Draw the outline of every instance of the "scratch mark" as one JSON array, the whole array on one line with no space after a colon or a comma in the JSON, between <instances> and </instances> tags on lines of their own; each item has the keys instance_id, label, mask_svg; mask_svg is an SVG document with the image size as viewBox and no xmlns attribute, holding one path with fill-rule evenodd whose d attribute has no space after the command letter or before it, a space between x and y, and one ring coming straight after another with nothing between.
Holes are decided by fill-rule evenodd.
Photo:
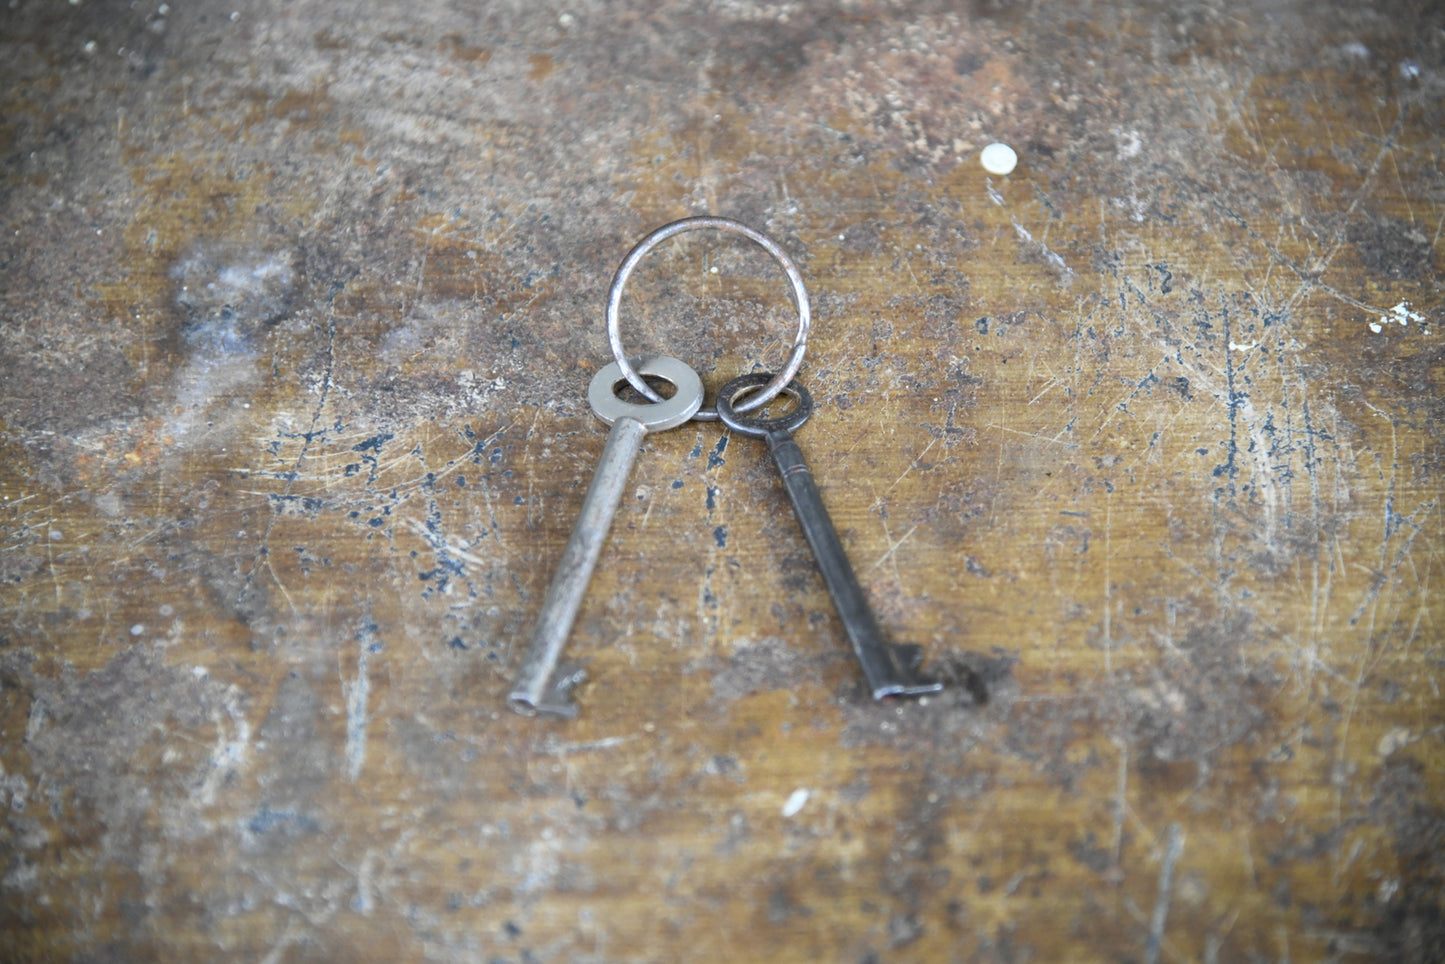
<instances>
[{"instance_id":1,"label":"scratch mark","mask_svg":"<svg viewBox=\"0 0 1445 964\"><path fill-rule=\"evenodd\" d=\"M369 849L365 853L361 863L354 875L357 883L357 891L353 904L353 909L357 910L363 917L370 917L374 911L376 903L374 893L374 869L376 862L376 852Z\"/></svg>"},{"instance_id":2,"label":"scratch mark","mask_svg":"<svg viewBox=\"0 0 1445 964\"><path fill-rule=\"evenodd\" d=\"M1412 555L1415 539L1423 529L1417 519L1422 521L1435 511L1436 500L1421 502L1407 517L1396 509L1397 485L1401 464L1396 421L1389 414L1366 402L1366 407L1390 424L1391 450L1388 478L1383 467L1379 470L1385 499L1379 547L1379 564L1372 569L1365 570L1374 574L1349 624L1357 626L1364 619L1362 645L1350 686L1336 756L1337 766L1343 766L1349 753L1349 741L1353 721L1369 669L1383 657L1385 645L1377 634L1377 624L1382 620L1393 622L1393 613L1381 611L1392 608L1390 598L1394 593L1396 579L1407 563L1414 568ZM1338 784L1335 789L1335 813L1337 820L1343 808L1344 786ZM1417 570L1416 583L1422 593L1428 593L1428 582L1422 583ZM1397 547L1391 559L1390 548L1392 543ZM1413 634L1406 644L1407 648L1413 640Z\"/></svg>"},{"instance_id":3,"label":"scratch mark","mask_svg":"<svg viewBox=\"0 0 1445 964\"><path fill-rule=\"evenodd\" d=\"M1217 964L1219 951L1224 939L1232 930L1241 913L1239 909L1235 909L1221 926L1212 930L1206 935L1203 960L1205 964Z\"/></svg>"},{"instance_id":4,"label":"scratch mark","mask_svg":"<svg viewBox=\"0 0 1445 964\"><path fill-rule=\"evenodd\" d=\"M1402 102L1393 124L1383 139L1371 165L1344 214L1339 220L1339 226L1326 251L1321 255L1312 257L1306 266L1297 265L1272 243L1261 235L1242 217L1229 208L1202 184L1193 185L1206 191L1201 196L1210 197L1214 206L1229 217L1265 248L1272 260L1289 270L1298 279L1298 283L1284 306L1282 314L1286 315L1294 310L1311 290L1319 289L1358 307L1364 307L1350 297L1327 286L1322 279L1345 243L1347 226L1353 219L1358 208L1369 192L1385 158L1393 154L1396 147L1395 140L1405 120L1405 108Z\"/></svg>"},{"instance_id":5,"label":"scratch mark","mask_svg":"<svg viewBox=\"0 0 1445 964\"><path fill-rule=\"evenodd\" d=\"M214 804L217 791L234 773L244 765L249 752L251 726L241 707L241 690L229 685L219 708L212 707L209 715L216 728L216 737L208 772L194 795L195 802L203 808ZM235 725L234 735L221 714L222 708Z\"/></svg>"},{"instance_id":6,"label":"scratch mark","mask_svg":"<svg viewBox=\"0 0 1445 964\"><path fill-rule=\"evenodd\" d=\"M892 540L886 519L881 519L884 530L885 539L888 543L889 547L870 567L869 571L876 569L885 562L890 562L896 579L901 587L903 582L895 557L896 551L919 527L919 523L912 526L897 540Z\"/></svg>"},{"instance_id":7,"label":"scratch mark","mask_svg":"<svg viewBox=\"0 0 1445 964\"><path fill-rule=\"evenodd\" d=\"M920 291L925 291L912 266L911 260L901 246L895 245L894 250L900 257L904 266L908 272L913 283L916 289Z\"/></svg>"},{"instance_id":8,"label":"scratch mark","mask_svg":"<svg viewBox=\"0 0 1445 964\"><path fill-rule=\"evenodd\" d=\"M1229 430L1226 464L1222 467L1227 475L1229 495L1232 500L1236 497L1236 478L1238 474L1237 456L1238 452L1238 418L1240 401L1235 382L1235 368L1232 355L1225 351L1225 370L1227 415ZM1224 339L1226 343L1230 340L1232 322L1227 303L1221 295L1222 320L1224 325Z\"/></svg>"},{"instance_id":9,"label":"scratch mark","mask_svg":"<svg viewBox=\"0 0 1445 964\"><path fill-rule=\"evenodd\" d=\"M1129 758L1129 748L1126 739L1116 737L1114 741L1120 755L1116 780L1116 787L1114 811L1114 828L1111 848L1112 852L1112 864L1115 871L1120 871L1123 833L1126 811L1126 795L1128 780Z\"/></svg>"},{"instance_id":10,"label":"scratch mark","mask_svg":"<svg viewBox=\"0 0 1445 964\"><path fill-rule=\"evenodd\" d=\"M392 487L402 492L418 486L429 484L434 485L468 464L474 464L474 459L488 447L498 441L504 432L513 427L514 421L498 428L486 438L473 444L465 455L449 460L442 468L434 473L425 473L421 476L397 484Z\"/></svg>"},{"instance_id":11,"label":"scratch mark","mask_svg":"<svg viewBox=\"0 0 1445 964\"><path fill-rule=\"evenodd\" d=\"M1058 443L1063 436L1069 431L1067 426L1051 438L1042 434L1024 431L996 423L986 423L985 427L1036 439L1052 445ZM1069 443L1064 443L1066 448L1071 449L1077 448L1077 446Z\"/></svg>"},{"instance_id":12,"label":"scratch mark","mask_svg":"<svg viewBox=\"0 0 1445 964\"><path fill-rule=\"evenodd\" d=\"M300 611L289 591L272 564L270 554L267 550L263 556L267 571L285 599L287 604L294 615L300 615Z\"/></svg>"},{"instance_id":13,"label":"scratch mark","mask_svg":"<svg viewBox=\"0 0 1445 964\"><path fill-rule=\"evenodd\" d=\"M1044 386L1027 404L1034 405L1045 395L1055 388L1065 384L1061 378L1054 376Z\"/></svg>"},{"instance_id":14,"label":"scratch mark","mask_svg":"<svg viewBox=\"0 0 1445 964\"><path fill-rule=\"evenodd\" d=\"M364 763L367 739L367 729L370 721L368 704L370 688L369 671L369 656L381 645L375 640L376 625L368 620L357 633L357 666L355 679L348 683L343 678L343 692L345 699L347 714L345 749L349 780L354 783L358 780Z\"/></svg>"},{"instance_id":15,"label":"scratch mark","mask_svg":"<svg viewBox=\"0 0 1445 964\"><path fill-rule=\"evenodd\" d=\"M409 517L402 520L404 526L422 538L437 555L442 564L450 568L453 559L479 568L485 565L485 560L457 544L450 541L443 535L419 520Z\"/></svg>"},{"instance_id":16,"label":"scratch mark","mask_svg":"<svg viewBox=\"0 0 1445 964\"><path fill-rule=\"evenodd\" d=\"M1075 274L1062 257L1052 250L1041 240L1036 239L1016 218L1011 216L1011 221L1016 233L1024 245L1028 249L1058 271L1066 285L1074 280Z\"/></svg>"},{"instance_id":17,"label":"scratch mark","mask_svg":"<svg viewBox=\"0 0 1445 964\"><path fill-rule=\"evenodd\" d=\"M1245 873L1249 880L1253 889L1259 890L1259 881L1255 862L1253 856L1249 828L1241 828L1240 835L1242 844L1241 853Z\"/></svg>"},{"instance_id":18,"label":"scratch mark","mask_svg":"<svg viewBox=\"0 0 1445 964\"><path fill-rule=\"evenodd\" d=\"M46 528L46 543L47 567L50 573L53 584L57 607L61 605L62 597L60 581L56 569L53 552L53 530L48 522Z\"/></svg>"},{"instance_id":19,"label":"scratch mark","mask_svg":"<svg viewBox=\"0 0 1445 964\"><path fill-rule=\"evenodd\" d=\"M411 306L407 304L404 294L399 309L400 316L404 318L410 317L412 312L421 301L426 273L428 257L433 243L441 229L441 225L432 229L424 235L425 240L423 245L416 283L412 298Z\"/></svg>"},{"instance_id":20,"label":"scratch mark","mask_svg":"<svg viewBox=\"0 0 1445 964\"><path fill-rule=\"evenodd\" d=\"M620 746L632 741L635 737L627 736L613 736L590 741L562 742L550 739L542 744L539 748L539 752L560 757L577 754L589 753L601 750L605 750Z\"/></svg>"},{"instance_id":21,"label":"scratch mark","mask_svg":"<svg viewBox=\"0 0 1445 964\"><path fill-rule=\"evenodd\" d=\"M320 397L313 411L308 431L303 435L301 448L286 478L286 483L281 494L284 500L291 495L296 481L300 476L300 467L306 459L313 441L318 436L317 427L328 401L333 384L336 331L334 308L328 313L326 355ZM272 513L268 519L254 558L236 601L238 609L250 594L255 578L264 562L269 568L267 548L278 518L278 513Z\"/></svg>"},{"instance_id":22,"label":"scratch mark","mask_svg":"<svg viewBox=\"0 0 1445 964\"><path fill-rule=\"evenodd\" d=\"M541 516L542 504L535 497L534 489L536 474L529 472L525 499L528 507L526 521L529 527L535 526ZM532 421L523 437L524 441L524 448L521 459L522 463L526 465L532 454L532 443L536 435L536 429L542 410L541 406L534 408Z\"/></svg>"},{"instance_id":23,"label":"scratch mark","mask_svg":"<svg viewBox=\"0 0 1445 964\"><path fill-rule=\"evenodd\" d=\"M262 959L261 964L279 964L288 948L302 937L300 924L293 920L288 925L268 954Z\"/></svg>"},{"instance_id":24,"label":"scratch mark","mask_svg":"<svg viewBox=\"0 0 1445 964\"><path fill-rule=\"evenodd\" d=\"M937 442L939 438L935 437L930 440L928 444L919 455L914 458L900 475L884 492L885 496L903 480L919 463L928 452ZM878 508L883 496L879 496L879 500L875 501L873 508Z\"/></svg>"},{"instance_id":25,"label":"scratch mark","mask_svg":"<svg viewBox=\"0 0 1445 964\"><path fill-rule=\"evenodd\" d=\"M1158 964L1172 891L1175 866L1183 851L1185 836L1178 823L1170 825L1168 829L1165 850L1161 865L1156 900L1150 923L1144 958L1145 964Z\"/></svg>"}]
</instances>

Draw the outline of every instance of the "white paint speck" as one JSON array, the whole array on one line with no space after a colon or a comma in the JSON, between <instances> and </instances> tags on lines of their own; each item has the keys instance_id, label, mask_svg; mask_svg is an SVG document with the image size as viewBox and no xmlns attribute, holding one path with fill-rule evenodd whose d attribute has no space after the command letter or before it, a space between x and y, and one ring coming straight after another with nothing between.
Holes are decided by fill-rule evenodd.
<instances>
[{"instance_id":1,"label":"white paint speck","mask_svg":"<svg viewBox=\"0 0 1445 964\"><path fill-rule=\"evenodd\" d=\"M137 623L131 626L129 631L131 636L140 637L145 631L145 625Z\"/></svg>"},{"instance_id":2,"label":"white paint speck","mask_svg":"<svg viewBox=\"0 0 1445 964\"><path fill-rule=\"evenodd\" d=\"M1381 737L1377 745L1376 752L1382 758L1390 756L1420 739L1407 728L1398 726L1393 728Z\"/></svg>"},{"instance_id":3,"label":"white paint speck","mask_svg":"<svg viewBox=\"0 0 1445 964\"><path fill-rule=\"evenodd\" d=\"M1015 150L1006 144L995 142L984 147L980 155L980 161L984 169L990 173L1002 176L1010 174L1015 168L1018 160L1018 156Z\"/></svg>"},{"instance_id":4,"label":"white paint speck","mask_svg":"<svg viewBox=\"0 0 1445 964\"><path fill-rule=\"evenodd\" d=\"M792 793L782 807L781 813L784 818L791 818L797 815L805 806L810 796L810 790L803 788L799 788Z\"/></svg>"},{"instance_id":5,"label":"white paint speck","mask_svg":"<svg viewBox=\"0 0 1445 964\"><path fill-rule=\"evenodd\" d=\"M1239 343L1231 341L1229 345L1230 350L1242 352L1252 350L1258 346L1258 342L1250 343Z\"/></svg>"},{"instance_id":6,"label":"white paint speck","mask_svg":"<svg viewBox=\"0 0 1445 964\"><path fill-rule=\"evenodd\" d=\"M1425 317L1421 314L1411 310L1411 302L1403 301L1393 307L1386 313L1379 316L1378 321L1371 322L1369 326L1372 332L1378 333L1383 330L1383 326L1393 323L1406 327L1412 322L1423 325Z\"/></svg>"},{"instance_id":7,"label":"white paint speck","mask_svg":"<svg viewBox=\"0 0 1445 964\"><path fill-rule=\"evenodd\" d=\"M1409 310L1411 302L1402 301L1391 309L1391 315L1402 325L1407 325L1411 320L1421 324L1425 319L1421 314Z\"/></svg>"},{"instance_id":8,"label":"white paint speck","mask_svg":"<svg viewBox=\"0 0 1445 964\"><path fill-rule=\"evenodd\" d=\"M1132 129L1124 131L1115 131L1117 157L1122 160L1133 158L1137 156L1142 152L1143 142L1141 133L1137 130Z\"/></svg>"}]
</instances>

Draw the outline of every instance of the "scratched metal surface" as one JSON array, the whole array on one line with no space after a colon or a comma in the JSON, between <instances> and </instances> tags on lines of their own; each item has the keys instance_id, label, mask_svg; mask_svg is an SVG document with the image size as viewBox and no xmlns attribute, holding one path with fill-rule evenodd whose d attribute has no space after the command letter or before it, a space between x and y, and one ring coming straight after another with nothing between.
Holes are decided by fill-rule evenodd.
<instances>
[{"instance_id":1,"label":"scratched metal surface","mask_svg":"<svg viewBox=\"0 0 1445 964\"><path fill-rule=\"evenodd\" d=\"M1427 3L836 3L574 4L19 3L1 13L4 352L0 360L0 944L12 960L963 961L1428 961L1445 947L1442 538L1444 19ZM764 228L800 259L818 310L804 375L820 410L799 436L884 626L946 673L982 672L992 699L977 709L956 693L904 706L870 706L761 446L694 423L647 441L569 652L591 667L578 722L526 721L503 708L509 679L605 433L584 407L586 379L608 359L601 316L609 273L636 237L669 219L708 211ZM790 310L778 274L748 246L690 235L646 262L626 309L629 341L691 360L710 385L783 358ZM1021 151L1013 176L986 176L975 153L995 138Z\"/></svg>"}]
</instances>

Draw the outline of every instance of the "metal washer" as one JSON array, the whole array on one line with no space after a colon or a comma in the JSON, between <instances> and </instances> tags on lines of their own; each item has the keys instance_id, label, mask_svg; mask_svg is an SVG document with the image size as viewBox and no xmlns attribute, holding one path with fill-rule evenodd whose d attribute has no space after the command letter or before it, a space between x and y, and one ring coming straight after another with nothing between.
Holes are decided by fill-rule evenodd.
<instances>
[{"instance_id":1,"label":"metal washer","mask_svg":"<svg viewBox=\"0 0 1445 964\"><path fill-rule=\"evenodd\" d=\"M656 356L639 363L638 367L643 374L664 379L677 389L671 398L644 404L628 402L618 398L614 391L624 378L623 368L616 362L607 365L595 375L589 384L588 393L589 404L596 416L610 426L623 417L629 417L641 423L649 433L681 425L693 417L703 402L704 390L700 378L692 368L678 359L668 356Z\"/></svg>"}]
</instances>

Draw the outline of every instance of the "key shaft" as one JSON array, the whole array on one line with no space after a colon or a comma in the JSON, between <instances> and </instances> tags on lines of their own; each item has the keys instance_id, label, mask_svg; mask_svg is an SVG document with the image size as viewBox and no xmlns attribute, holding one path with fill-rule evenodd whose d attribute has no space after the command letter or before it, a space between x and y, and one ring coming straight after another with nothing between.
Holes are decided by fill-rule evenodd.
<instances>
[{"instance_id":1,"label":"key shaft","mask_svg":"<svg viewBox=\"0 0 1445 964\"><path fill-rule=\"evenodd\" d=\"M570 691L586 677L579 668L560 661L643 440L650 433L683 424L697 411L703 400L703 386L695 372L679 360L660 355L638 366L643 373L672 382L676 390L671 398L658 403L632 404L616 398L616 388L625 381L619 365L614 362L595 375L589 388L589 401L597 417L612 425L580 512L549 588L509 699L512 708L526 715L541 713L569 718L578 715Z\"/></svg>"},{"instance_id":2,"label":"key shaft","mask_svg":"<svg viewBox=\"0 0 1445 964\"><path fill-rule=\"evenodd\" d=\"M941 691L944 684L919 678L917 671L920 649L887 642L862 589L827 510L818 487L792 432L806 421L812 410L811 395L794 380L784 391L796 399L796 409L776 419L739 416L731 404L738 395L766 383L770 375L757 372L731 381L719 392L717 406L721 420L735 432L766 440L793 508L875 700L893 696L915 696Z\"/></svg>"}]
</instances>

